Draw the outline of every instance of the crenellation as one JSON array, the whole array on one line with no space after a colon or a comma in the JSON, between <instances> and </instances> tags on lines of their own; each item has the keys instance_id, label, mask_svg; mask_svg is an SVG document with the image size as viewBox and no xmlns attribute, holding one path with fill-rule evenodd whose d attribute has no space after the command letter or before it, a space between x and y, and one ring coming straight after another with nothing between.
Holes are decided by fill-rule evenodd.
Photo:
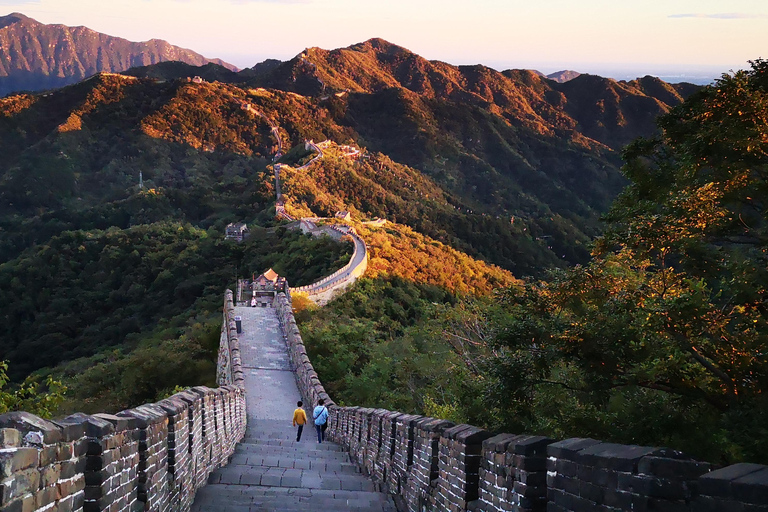
<instances>
[{"instance_id":1,"label":"crenellation","mask_svg":"<svg viewBox=\"0 0 768 512\"><path fill-rule=\"evenodd\" d=\"M327 437L341 445L377 486L393 494L399 510L408 512L445 511L581 512L585 511L628 512L657 510L663 512L768 512L768 466L742 463L720 469L665 448L612 444L590 439L568 439L560 442L542 436L494 434L476 427L433 418L362 407L338 407L327 394L311 364L297 328L288 295L280 293L274 301L302 398L312 404L322 397L330 409ZM245 432L247 419L240 354L233 316L232 293L226 292L219 362L218 389L197 386L160 401L116 414L76 414L52 423L24 412L0 414L0 512L58 512L127 511L188 512L196 493L214 469L226 464Z\"/></svg>"},{"instance_id":2,"label":"crenellation","mask_svg":"<svg viewBox=\"0 0 768 512\"><path fill-rule=\"evenodd\" d=\"M369 416L369 426L368 443L366 449L366 454L363 466L366 474L375 477L376 473L376 469L382 450L382 436L383 428L382 424L384 415L389 411L382 409L374 409Z\"/></svg>"},{"instance_id":3,"label":"crenellation","mask_svg":"<svg viewBox=\"0 0 768 512\"><path fill-rule=\"evenodd\" d=\"M168 434L167 438L168 456L169 502L182 504L186 500L190 500L185 506L191 506L191 497L193 493L191 466L191 458L189 452L189 427L188 402L177 394L156 404L166 412L168 419Z\"/></svg>"},{"instance_id":4,"label":"crenellation","mask_svg":"<svg viewBox=\"0 0 768 512\"><path fill-rule=\"evenodd\" d=\"M428 417L424 417L414 421L413 451L412 464L408 480L403 495L408 510L414 512L434 509L435 505L434 499L439 475L438 464L439 440L445 430L454 426L453 422Z\"/></svg>"},{"instance_id":5,"label":"crenellation","mask_svg":"<svg viewBox=\"0 0 768 512\"><path fill-rule=\"evenodd\" d=\"M103 512L136 512L146 510L154 512L188 512L196 490L205 484L210 473L226 462L245 432L246 424L245 396L242 384L242 368L234 329L222 329L222 343L228 349L219 351L219 359L226 358L226 364L219 364L218 381L227 384L215 390L202 387L185 390L155 404L147 404L118 413L88 415L79 413L51 422L25 412L13 412L0 415L0 512ZM225 298L223 325L234 327L231 291Z\"/></svg>"},{"instance_id":6,"label":"crenellation","mask_svg":"<svg viewBox=\"0 0 768 512\"><path fill-rule=\"evenodd\" d=\"M404 493L409 475L412 456L414 433L413 431L415 422L423 418L422 416L406 414L403 414L396 417L394 421L394 435L390 449L392 454L388 476L386 482L390 491L394 494L401 495Z\"/></svg>"}]
</instances>

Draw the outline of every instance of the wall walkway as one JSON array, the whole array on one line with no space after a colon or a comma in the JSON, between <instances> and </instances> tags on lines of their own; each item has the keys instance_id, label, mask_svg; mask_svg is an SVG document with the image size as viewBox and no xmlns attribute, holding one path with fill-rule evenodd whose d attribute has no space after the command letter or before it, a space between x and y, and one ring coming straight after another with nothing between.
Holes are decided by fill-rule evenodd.
<instances>
[{"instance_id":1,"label":"wall walkway","mask_svg":"<svg viewBox=\"0 0 768 512\"><path fill-rule=\"evenodd\" d=\"M352 227L344 225L331 225L326 228L333 231L341 237L348 236L353 240L354 250L349 262L345 266L328 276L316 282L306 286L291 288L291 294L302 293L319 305L324 305L331 300L337 294L342 292L364 274L367 268L368 260L367 245Z\"/></svg>"},{"instance_id":2,"label":"wall walkway","mask_svg":"<svg viewBox=\"0 0 768 512\"><path fill-rule=\"evenodd\" d=\"M290 424L297 401L301 398L275 308L236 307L233 313L242 318L242 332L238 336L242 355L247 404L248 428L244 438L238 445L228 465L215 471L209 478L209 485L198 491L192 511L214 510L218 512L318 510L341 511L395 511L392 499L378 489L350 459L349 454L338 445L330 442L318 444L313 425L307 425L300 441L296 441L296 430ZM307 417L311 418L311 406L307 406Z\"/></svg>"}]
</instances>

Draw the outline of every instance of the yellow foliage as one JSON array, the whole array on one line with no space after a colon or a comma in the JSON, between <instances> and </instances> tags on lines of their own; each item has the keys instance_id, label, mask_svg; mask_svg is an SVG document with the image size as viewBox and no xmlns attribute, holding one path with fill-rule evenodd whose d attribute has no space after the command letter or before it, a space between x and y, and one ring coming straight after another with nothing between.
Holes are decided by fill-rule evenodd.
<instances>
[{"instance_id":1,"label":"yellow foliage","mask_svg":"<svg viewBox=\"0 0 768 512\"><path fill-rule=\"evenodd\" d=\"M26 94L21 94L4 98L0 98L0 116L11 117L28 108L38 100L38 97Z\"/></svg>"},{"instance_id":2,"label":"yellow foliage","mask_svg":"<svg viewBox=\"0 0 768 512\"><path fill-rule=\"evenodd\" d=\"M358 232L367 244L369 252L369 262L366 276L373 278L382 275L393 275L417 282L428 283L443 287L457 294L488 295L493 289L522 284L510 272L496 266L475 259L461 252L421 234L406 226L389 222L385 228L371 229L361 224L355 226Z\"/></svg>"},{"instance_id":3,"label":"yellow foliage","mask_svg":"<svg viewBox=\"0 0 768 512\"><path fill-rule=\"evenodd\" d=\"M63 133L73 131L78 131L82 129L82 119L77 113L72 113L65 122L58 126L58 132Z\"/></svg>"},{"instance_id":4,"label":"yellow foliage","mask_svg":"<svg viewBox=\"0 0 768 512\"><path fill-rule=\"evenodd\" d=\"M293 311L296 314L300 313L306 310L312 310L318 307L315 303L311 301L305 293L296 292L291 294L292 303Z\"/></svg>"}]
</instances>

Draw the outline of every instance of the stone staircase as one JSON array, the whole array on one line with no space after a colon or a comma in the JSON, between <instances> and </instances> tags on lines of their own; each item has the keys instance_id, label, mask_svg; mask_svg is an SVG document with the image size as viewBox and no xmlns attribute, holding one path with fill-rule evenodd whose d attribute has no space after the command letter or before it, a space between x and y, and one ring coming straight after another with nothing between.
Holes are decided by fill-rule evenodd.
<instances>
[{"instance_id":1,"label":"stone staircase","mask_svg":"<svg viewBox=\"0 0 768 512\"><path fill-rule=\"evenodd\" d=\"M246 436L238 446L228 465L211 474L208 485L198 491L192 511L242 512L265 511L370 511L395 512L396 508L388 495L377 491L372 481L360 473L359 468L350 462L348 454L337 445L328 441L318 445L314 428L308 424L300 442L295 442L295 431L289 421L257 420L249 424Z\"/></svg>"},{"instance_id":2,"label":"stone staircase","mask_svg":"<svg viewBox=\"0 0 768 512\"><path fill-rule=\"evenodd\" d=\"M310 511L339 512L350 511L397 512L390 495L379 492L372 481L361 473L357 465L351 463L348 453L333 442L317 443L315 427L311 424L311 407L306 407L310 423L306 425L300 442L295 442L296 430L291 424L294 407L301 396L288 358L287 347L274 309L237 307L234 312L241 317L243 332L238 335L245 383L248 421L245 437L238 445L228 464L212 473L206 486L198 491L191 510L195 512Z\"/></svg>"}]
</instances>

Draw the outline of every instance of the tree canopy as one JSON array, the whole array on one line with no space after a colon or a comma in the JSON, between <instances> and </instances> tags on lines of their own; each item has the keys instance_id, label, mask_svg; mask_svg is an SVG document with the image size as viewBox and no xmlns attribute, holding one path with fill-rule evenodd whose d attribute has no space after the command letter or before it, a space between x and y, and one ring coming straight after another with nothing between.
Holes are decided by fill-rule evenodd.
<instances>
[{"instance_id":1,"label":"tree canopy","mask_svg":"<svg viewBox=\"0 0 768 512\"><path fill-rule=\"evenodd\" d=\"M504 302L506 314L498 321L491 367L497 378L493 398L507 424L537 428L554 434L599 436L626 442L667 444L710 459L768 461L768 279L766 190L768 174L768 61L754 61L750 70L724 76L660 119L661 135L651 139L639 139L626 148L624 172L631 182L608 213L606 235L598 240L590 264L553 273L547 282L528 282L523 293L507 293Z\"/></svg>"}]
</instances>

